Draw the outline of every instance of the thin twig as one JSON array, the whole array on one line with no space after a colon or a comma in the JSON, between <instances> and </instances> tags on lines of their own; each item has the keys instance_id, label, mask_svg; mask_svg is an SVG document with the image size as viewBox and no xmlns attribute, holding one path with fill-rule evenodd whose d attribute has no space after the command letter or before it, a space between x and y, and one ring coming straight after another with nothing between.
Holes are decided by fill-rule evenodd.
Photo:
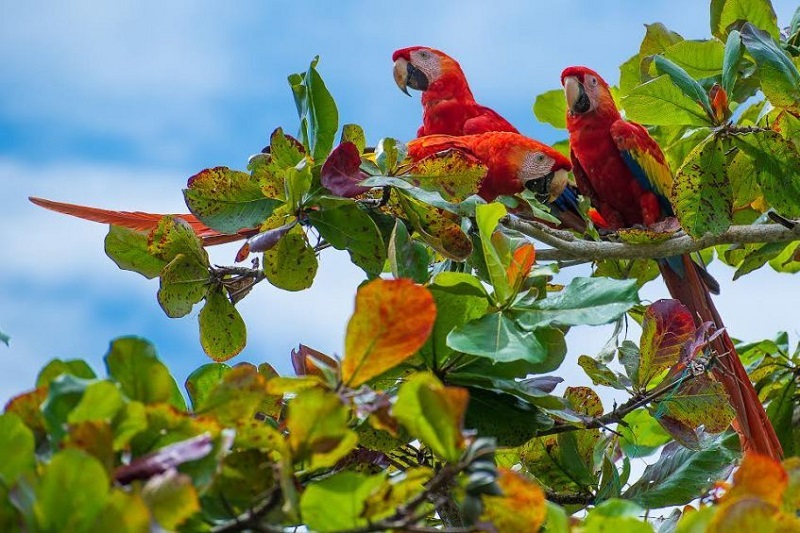
<instances>
[{"instance_id":1,"label":"thin twig","mask_svg":"<svg viewBox=\"0 0 800 533\"><path fill-rule=\"evenodd\" d=\"M271 533L285 531L282 526L266 524L260 524L261 520L280 502L281 489L275 487L261 503L250 510L236 517L230 521L213 528L211 533L228 533L248 530L253 531L258 531Z\"/></svg>"}]
</instances>

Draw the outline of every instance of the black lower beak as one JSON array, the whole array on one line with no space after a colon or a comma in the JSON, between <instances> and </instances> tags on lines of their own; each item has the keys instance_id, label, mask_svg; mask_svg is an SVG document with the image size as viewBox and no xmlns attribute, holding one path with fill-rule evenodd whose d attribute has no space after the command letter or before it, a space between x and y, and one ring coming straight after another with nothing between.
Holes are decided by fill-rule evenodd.
<instances>
[{"instance_id":1,"label":"black lower beak","mask_svg":"<svg viewBox=\"0 0 800 533\"><path fill-rule=\"evenodd\" d=\"M577 99L571 109L572 114L580 114L585 113L590 110L591 104L589 98L584 88L583 84L579 84L579 95Z\"/></svg>"},{"instance_id":2,"label":"black lower beak","mask_svg":"<svg viewBox=\"0 0 800 533\"><path fill-rule=\"evenodd\" d=\"M414 66L409 62L407 65L407 86L420 91L424 91L428 89L429 81L424 72Z\"/></svg>"},{"instance_id":3,"label":"black lower beak","mask_svg":"<svg viewBox=\"0 0 800 533\"><path fill-rule=\"evenodd\" d=\"M528 180L524 185L526 189L527 189L533 193L537 200L544 203L547 202L550 196L550 187L555 175L555 172L551 172L540 178Z\"/></svg>"}]
</instances>

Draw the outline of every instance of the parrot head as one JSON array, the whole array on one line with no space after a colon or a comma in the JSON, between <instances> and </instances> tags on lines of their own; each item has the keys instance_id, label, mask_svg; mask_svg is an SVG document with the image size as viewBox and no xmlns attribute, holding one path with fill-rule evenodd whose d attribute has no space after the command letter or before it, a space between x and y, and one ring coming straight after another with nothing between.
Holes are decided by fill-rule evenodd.
<instances>
[{"instance_id":1,"label":"parrot head","mask_svg":"<svg viewBox=\"0 0 800 533\"><path fill-rule=\"evenodd\" d=\"M571 168L570 160L551 147L537 142L538 146L525 146L522 152L514 158L520 163L516 173L516 177L524 188L532 192L537 199L542 202L551 202L558 198L569 183L568 173Z\"/></svg>"},{"instance_id":2,"label":"parrot head","mask_svg":"<svg viewBox=\"0 0 800 533\"><path fill-rule=\"evenodd\" d=\"M400 89L410 97L409 88L425 92L433 84L448 77L464 78L460 65L452 58L440 51L429 47L415 46L395 51L392 57L394 64L393 72L395 81Z\"/></svg>"},{"instance_id":3,"label":"parrot head","mask_svg":"<svg viewBox=\"0 0 800 533\"><path fill-rule=\"evenodd\" d=\"M568 109L568 115L573 117L585 115L595 112L617 111L608 84L596 72L586 67L578 66L565 68L561 75L561 81L565 91Z\"/></svg>"}]
</instances>

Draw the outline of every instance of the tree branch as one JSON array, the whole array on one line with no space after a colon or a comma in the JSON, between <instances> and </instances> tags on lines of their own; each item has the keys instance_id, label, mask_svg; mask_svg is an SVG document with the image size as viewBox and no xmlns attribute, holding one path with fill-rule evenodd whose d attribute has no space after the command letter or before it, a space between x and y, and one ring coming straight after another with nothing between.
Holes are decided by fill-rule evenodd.
<instances>
[{"instance_id":1,"label":"tree branch","mask_svg":"<svg viewBox=\"0 0 800 533\"><path fill-rule=\"evenodd\" d=\"M650 244L631 244L627 243L585 240L567 231L554 229L537 222L506 216L501 221L505 226L553 247L552 249L536 249L537 259L558 261L565 260L640 259L654 259L694 252L713 246L723 244L752 244L756 243L789 242L800 240L800 224L790 221L792 226L775 224L732 226L725 232L719 235L707 235L698 239L694 239L686 234L680 233L662 242Z\"/></svg>"}]
</instances>

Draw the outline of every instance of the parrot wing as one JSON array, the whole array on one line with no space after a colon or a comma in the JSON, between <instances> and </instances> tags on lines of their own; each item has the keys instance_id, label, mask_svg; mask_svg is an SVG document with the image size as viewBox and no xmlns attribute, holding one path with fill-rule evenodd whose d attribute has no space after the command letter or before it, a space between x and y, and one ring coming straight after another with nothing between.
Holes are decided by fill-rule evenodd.
<instances>
[{"instance_id":1,"label":"parrot wing","mask_svg":"<svg viewBox=\"0 0 800 533\"><path fill-rule=\"evenodd\" d=\"M624 161L638 182L645 191L653 192L657 196L664 215L674 215L670 200L673 183L673 175L659 146L643 126L623 120L618 120L612 124L610 131L613 139Z\"/></svg>"},{"instance_id":2,"label":"parrot wing","mask_svg":"<svg viewBox=\"0 0 800 533\"><path fill-rule=\"evenodd\" d=\"M517 129L509 122L499 114L492 109L487 107L477 105L478 114L474 117L469 119L464 122L463 131L463 135L469 135L490 132L508 132L519 133Z\"/></svg>"}]
</instances>

